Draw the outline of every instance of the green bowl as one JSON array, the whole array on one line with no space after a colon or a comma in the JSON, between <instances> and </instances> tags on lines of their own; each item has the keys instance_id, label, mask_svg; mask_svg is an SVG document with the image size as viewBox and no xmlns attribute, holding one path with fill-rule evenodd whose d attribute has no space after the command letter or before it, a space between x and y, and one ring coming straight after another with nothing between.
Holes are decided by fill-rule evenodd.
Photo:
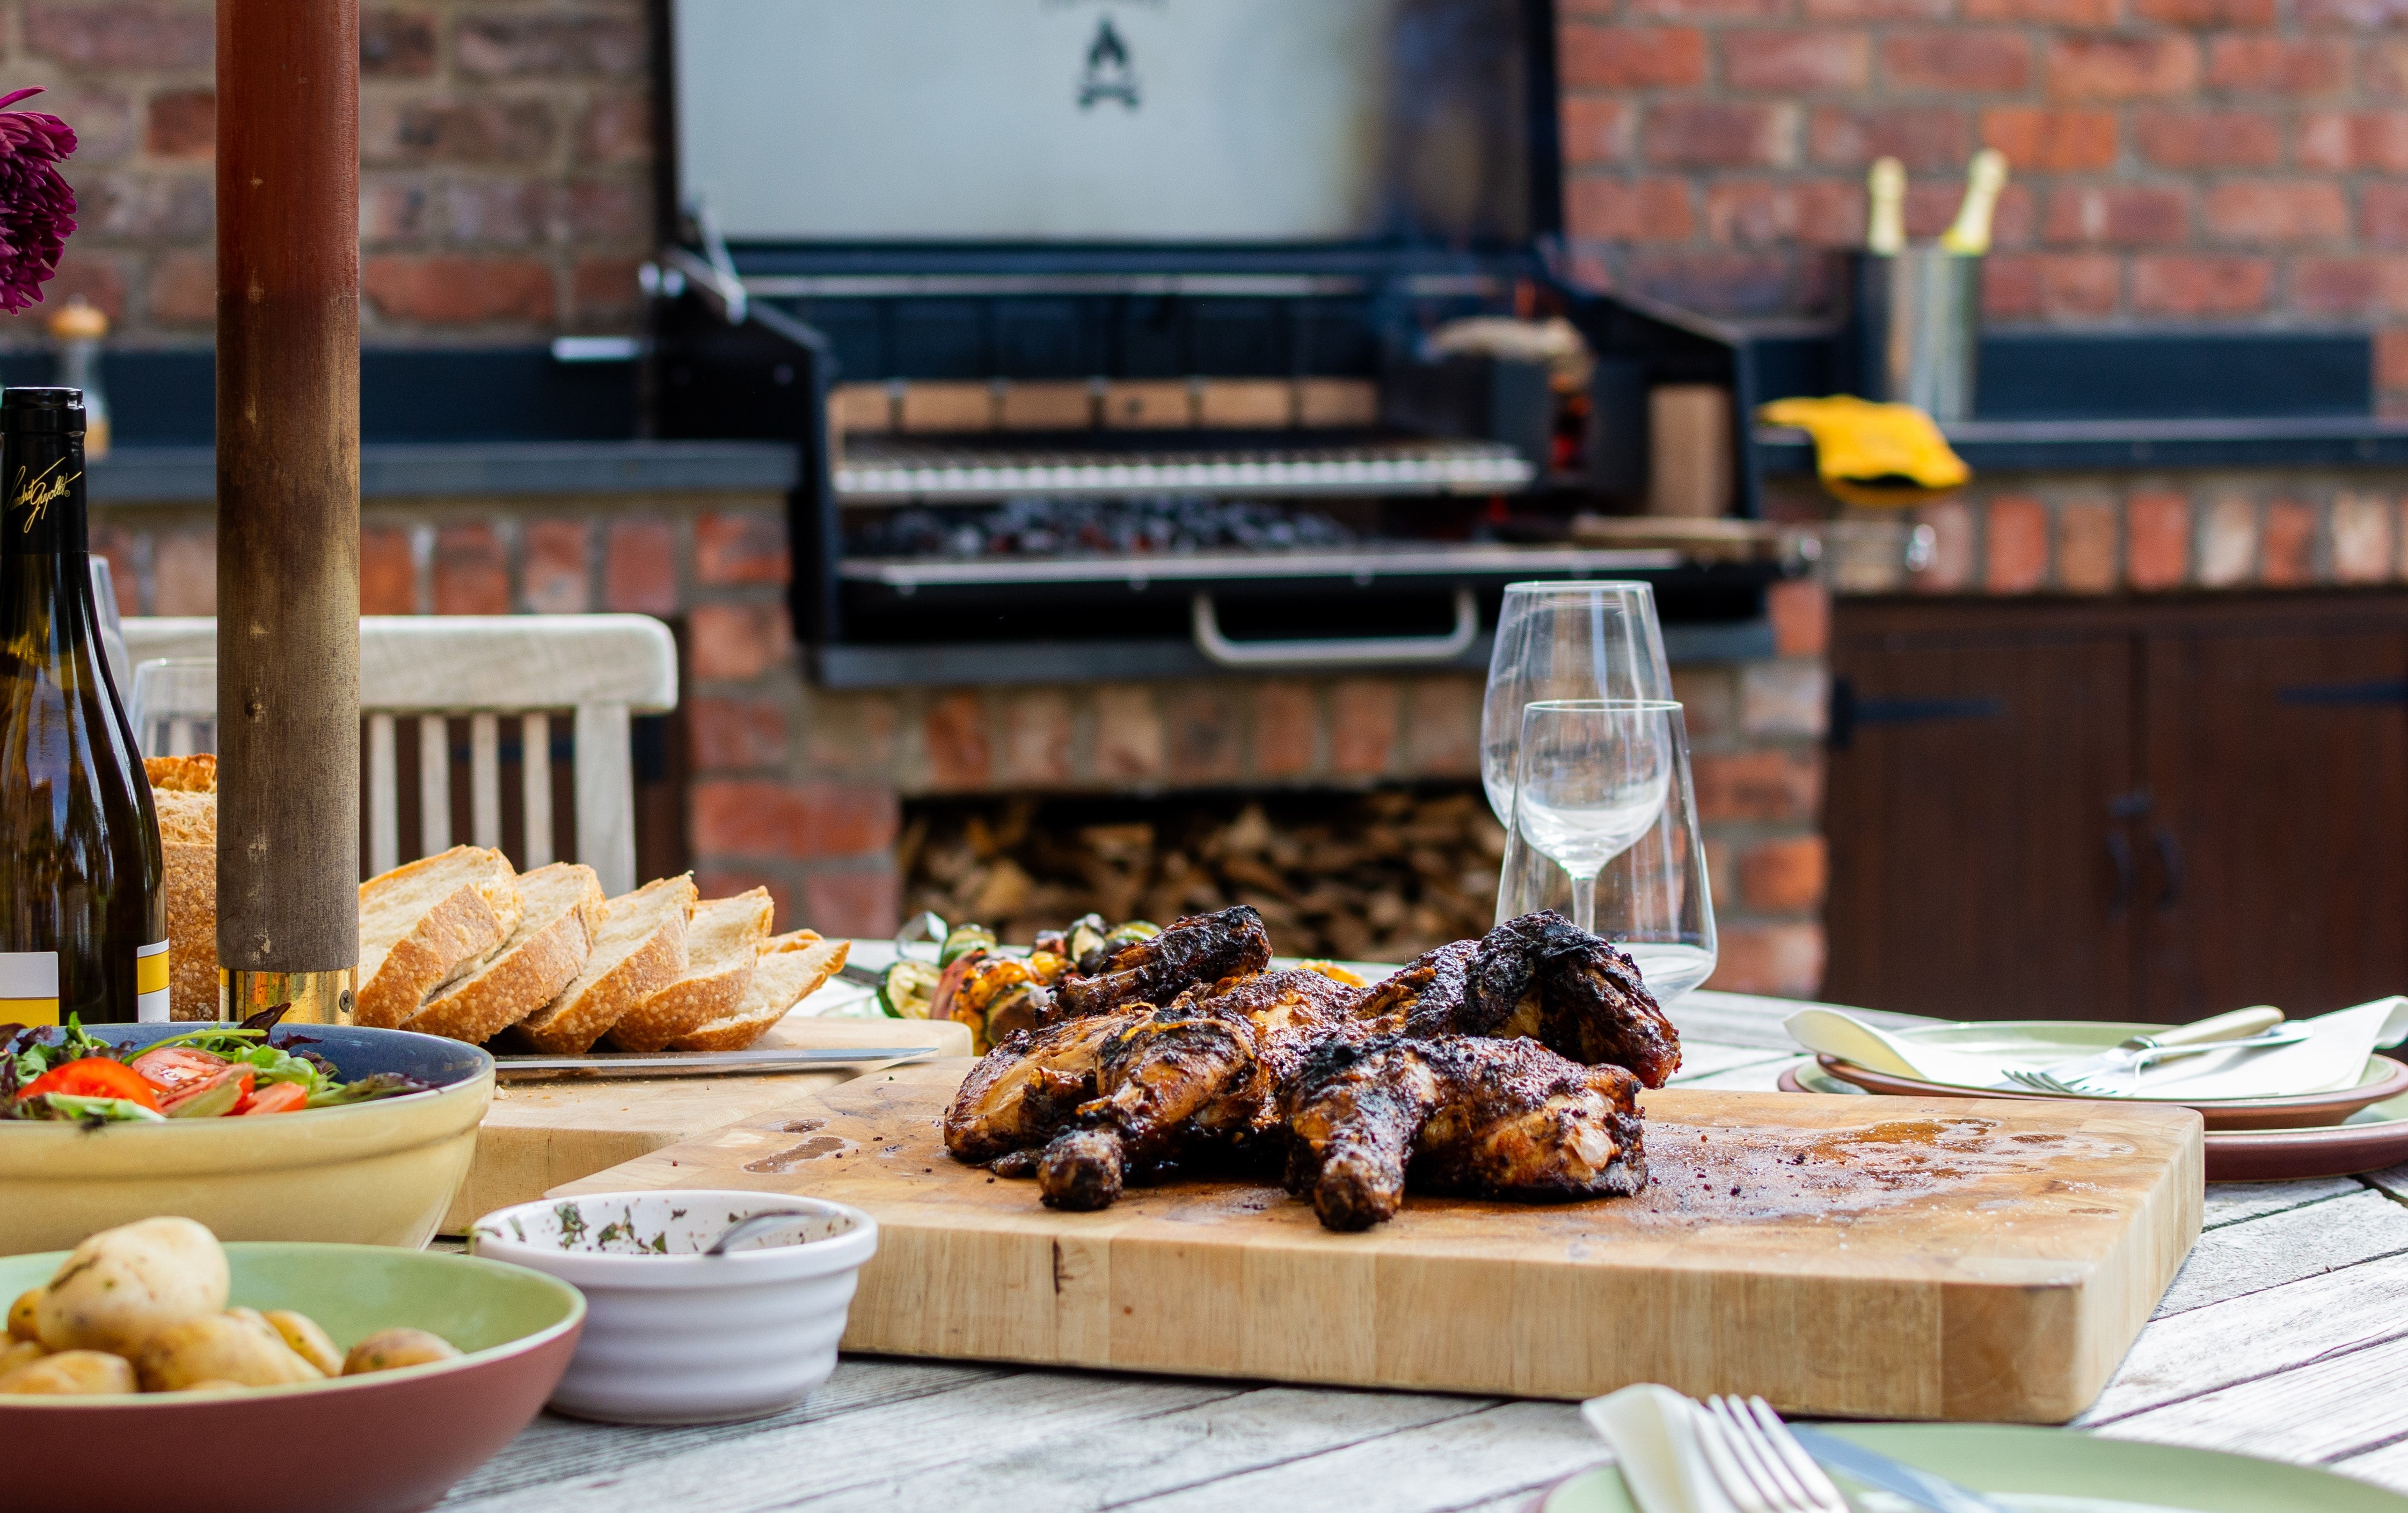
<instances>
[{"instance_id":1,"label":"green bowl","mask_svg":"<svg viewBox=\"0 0 2408 1513\"><path fill-rule=\"evenodd\" d=\"M369 1246L275 1242L228 1243L233 1305L302 1311L323 1326L340 1349L380 1329L408 1325L438 1335L466 1352L454 1360L342 1378L221 1395L176 1393L49 1398L0 1396L0 1444L87 1447L68 1453L14 1456L6 1476L8 1506L73 1507L80 1513L156 1513L165 1488L178 1513L403 1513L434 1506L452 1484L504 1448L536 1416L566 1370L583 1323L585 1301L574 1287L530 1269L475 1258ZM0 1297L11 1298L50 1279L65 1251L0 1259ZM228 1448L257 1444L267 1426L280 1451L250 1459Z\"/></svg>"}]
</instances>

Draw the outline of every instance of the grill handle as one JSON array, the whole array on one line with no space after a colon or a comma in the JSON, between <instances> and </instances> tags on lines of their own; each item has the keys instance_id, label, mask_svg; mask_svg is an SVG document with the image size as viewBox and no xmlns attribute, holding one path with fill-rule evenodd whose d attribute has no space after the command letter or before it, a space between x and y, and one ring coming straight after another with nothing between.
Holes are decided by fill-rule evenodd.
<instances>
[{"instance_id":1,"label":"grill handle","mask_svg":"<svg viewBox=\"0 0 2408 1513\"><path fill-rule=\"evenodd\" d=\"M1197 593L1191 601L1193 637L1197 648L1215 664L1231 668L1290 667L1441 663L1453 661L1469 649L1478 638L1480 621L1477 599L1472 591L1459 588L1455 592L1455 626L1445 635L1233 641L1222 633L1211 595Z\"/></svg>"}]
</instances>

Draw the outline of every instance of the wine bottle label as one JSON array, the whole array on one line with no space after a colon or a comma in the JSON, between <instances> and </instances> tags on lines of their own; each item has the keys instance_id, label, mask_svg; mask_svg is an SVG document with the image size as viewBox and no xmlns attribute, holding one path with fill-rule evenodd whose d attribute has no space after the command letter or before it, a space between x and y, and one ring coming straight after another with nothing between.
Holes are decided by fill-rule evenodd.
<instances>
[{"instance_id":1,"label":"wine bottle label","mask_svg":"<svg viewBox=\"0 0 2408 1513\"><path fill-rule=\"evenodd\" d=\"M169 943L165 940L137 948L136 972L137 1021L144 1022L166 1022L171 1019L169 987Z\"/></svg>"},{"instance_id":2,"label":"wine bottle label","mask_svg":"<svg viewBox=\"0 0 2408 1513\"><path fill-rule=\"evenodd\" d=\"M0 952L0 1022L15 1022L35 1027L60 1024L58 953L51 951Z\"/></svg>"}]
</instances>

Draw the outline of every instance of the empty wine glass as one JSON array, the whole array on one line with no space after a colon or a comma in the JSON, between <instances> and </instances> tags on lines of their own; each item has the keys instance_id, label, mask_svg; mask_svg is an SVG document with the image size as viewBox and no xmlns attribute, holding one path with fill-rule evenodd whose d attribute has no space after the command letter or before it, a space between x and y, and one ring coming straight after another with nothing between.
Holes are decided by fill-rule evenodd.
<instances>
[{"instance_id":1,"label":"empty wine glass","mask_svg":"<svg viewBox=\"0 0 2408 1513\"><path fill-rule=\"evenodd\" d=\"M1586 931L1595 928L1595 881L1599 872L1656 823L1665 805L1672 761L1666 715L1679 707L1664 701L1555 700L1531 703L1523 713L1513 824L1528 845L1564 868L1571 879L1574 922Z\"/></svg>"},{"instance_id":2,"label":"empty wine glass","mask_svg":"<svg viewBox=\"0 0 2408 1513\"><path fill-rule=\"evenodd\" d=\"M139 749L146 758L215 753L217 749L217 669L214 658L153 659L139 664L135 670L130 712Z\"/></svg>"},{"instance_id":3,"label":"empty wine glass","mask_svg":"<svg viewBox=\"0 0 2408 1513\"><path fill-rule=\"evenodd\" d=\"M1524 708L1533 702L1571 699L1670 700L1671 686L1651 587L1637 581L1515 582L1504 591L1481 723L1483 785L1498 821L1510 827L1513 821L1513 788Z\"/></svg>"}]
</instances>

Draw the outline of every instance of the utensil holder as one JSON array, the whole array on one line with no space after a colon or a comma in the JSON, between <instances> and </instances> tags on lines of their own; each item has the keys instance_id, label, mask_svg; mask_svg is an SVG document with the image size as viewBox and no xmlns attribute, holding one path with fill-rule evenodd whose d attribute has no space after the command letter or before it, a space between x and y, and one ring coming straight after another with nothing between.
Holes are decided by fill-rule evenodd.
<instances>
[{"instance_id":1,"label":"utensil holder","mask_svg":"<svg viewBox=\"0 0 2408 1513\"><path fill-rule=\"evenodd\" d=\"M1916 246L1893 255L1854 253L1851 264L1857 391L1866 399L1911 404L1941 421L1971 420L1975 407L1983 258Z\"/></svg>"}]
</instances>

